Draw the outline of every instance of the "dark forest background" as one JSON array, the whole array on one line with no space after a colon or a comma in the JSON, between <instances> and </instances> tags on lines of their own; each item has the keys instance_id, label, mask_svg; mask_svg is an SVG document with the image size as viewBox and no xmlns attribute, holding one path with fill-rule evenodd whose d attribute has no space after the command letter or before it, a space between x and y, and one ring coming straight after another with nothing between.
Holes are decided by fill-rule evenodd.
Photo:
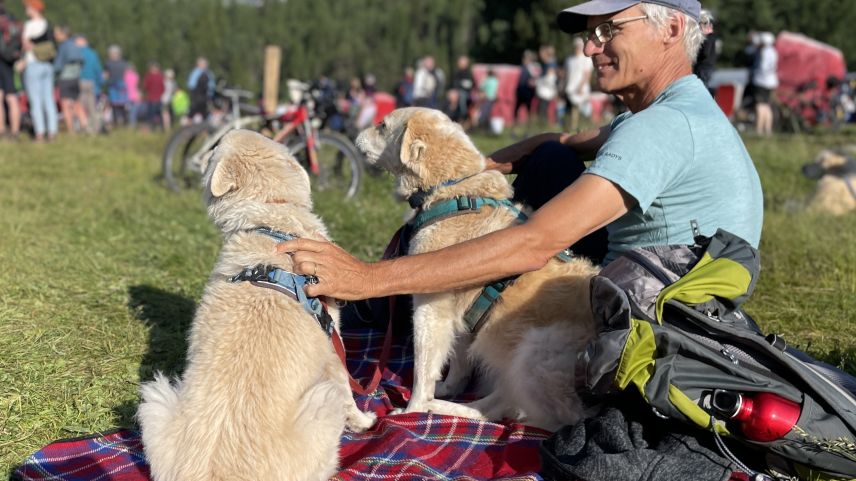
<instances>
[{"instance_id":1,"label":"dark forest background","mask_svg":"<svg viewBox=\"0 0 856 481\"><path fill-rule=\"evenodd\" d=\"M276 44L283 48L282 78L312 79L324 74L340 80L369 73L376 75L380 89L390 89L406 65L414 65L416 58L433 53L439 66L448 72L458 54L468 54L477 62L518 63L523 50L553 43L561 59L570 52L570 38L555 27L555 14L579 0L127 0L46 0L46 15L51 22L69 25L73 31L85 33L91 44L103 57L109 44L120 44L129 60L142 70L150 60L175 70L183 82L198 55L208 56L215 74L248 89L260 91L264 44ZM730 66L750 30L799 32L841 48L852 70L856 65L856 41L851 33L856 23L856 8L851 0L706 0L701 3L716 15L715 28L724 43L719 66ZM6 0L7 8L21 18L23 10L19 0Z\"/></svg>"}]
</instances>

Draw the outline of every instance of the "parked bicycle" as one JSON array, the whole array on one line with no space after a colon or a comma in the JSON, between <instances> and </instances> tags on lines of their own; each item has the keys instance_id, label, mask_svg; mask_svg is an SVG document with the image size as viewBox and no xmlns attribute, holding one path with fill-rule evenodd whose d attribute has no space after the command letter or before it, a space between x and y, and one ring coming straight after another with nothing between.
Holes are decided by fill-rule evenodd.
<instances>
[{"instance_id":1,"label":"parked bicycle","mask_svg":"<svg viewBox=\"0 0 856 481\"><path fill-rule=\"evenodd\" d=\"M304 84L290 81L289 86L296 104L284 107L269 115L264 114L259 108L240 101L252 97L249 92L236 89L218 89L217 101L220 105L206 121L181 128L168 141L163 158L163 176L168 187L175 191L198 185L202 174L202 156L213 147L229 131L239 128L246 128L262 132L285 144L289 150L308 171L312 180L313 190L330 192L346 200L354 197L359 189L362 171L362 159L354 145L347 137L323 128L323 118L317 114L310 89Z\"/></svg>"}]
</instances>

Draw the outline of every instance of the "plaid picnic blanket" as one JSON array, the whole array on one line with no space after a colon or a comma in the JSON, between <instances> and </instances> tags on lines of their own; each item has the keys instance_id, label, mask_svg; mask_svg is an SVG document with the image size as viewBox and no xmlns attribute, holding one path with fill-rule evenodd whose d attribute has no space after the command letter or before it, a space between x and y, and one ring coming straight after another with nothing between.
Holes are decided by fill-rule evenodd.
<instances>
[{"instance_id":1,"label":"plaid picnic blanket","mask_svg":"<svg viewBox=\"0 0 856 481\"><path fill-rule=\"evenodd\" d=\"M371 430L363 433L344 433L341 445L341 472L332 479L343 481L355 481L389 479L416 480L540 480L538 446L549 434L514 422L500 423L480 422L463 418L426 414L389 415L390 409L406 405L412 380L412 344L409 334L399 334L394 340L380 388L370 395L356 397L360 409L376 411L380 419ZM57 441L46 446L26 459L12 474L12 481L148 481L149 474L139 433L133 430L124 429L91 436ZM348 367L354 377L365 384L382 349L384 331L365 325L343 329L343 339L347 352Z\"/></svg>"}]
</instances>

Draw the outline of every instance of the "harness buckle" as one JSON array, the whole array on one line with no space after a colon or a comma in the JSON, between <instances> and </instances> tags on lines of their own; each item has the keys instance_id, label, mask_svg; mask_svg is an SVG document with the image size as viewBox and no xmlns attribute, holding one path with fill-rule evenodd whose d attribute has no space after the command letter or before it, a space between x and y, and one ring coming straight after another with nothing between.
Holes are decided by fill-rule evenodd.
<instances>
[{"instance_id":1,"label":"harness buckle","mask_svg":"<svg viewBox=\"0 0 856 481\"><path fill-rule=\"evenodd\" d=\"M467 196L460 196L456 197L457 205L459 211L469 210L474 211L478 211L480 208L477 200L475 197Z\"/></svg>"},{"instance_id":2,"label":"harness buckle","mask_svg":"<svg viewBox=\"0 0 856 481\"><path fill-rule=\"evenodd\" d=\"M272 266L262 265L257 265L255 266L246 268L234 276L229 278L229 282L250 281L258 282L261 281L269 281L269 275L272 270Z\"/></svg>"}]
</instances>

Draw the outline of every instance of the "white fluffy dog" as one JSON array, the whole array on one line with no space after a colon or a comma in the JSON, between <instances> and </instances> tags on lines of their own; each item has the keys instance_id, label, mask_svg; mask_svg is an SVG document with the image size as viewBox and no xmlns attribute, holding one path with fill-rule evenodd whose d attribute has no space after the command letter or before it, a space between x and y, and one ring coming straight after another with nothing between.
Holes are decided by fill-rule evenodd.
<instances>
[{"instance_id":1,"label":"white fluffy dog","mask_svg":"<svg viewBox=\"0 0 856 481\"><path fill-rule=\"evenodd\" d=\"M312 213L308 175L283 146L250 131L232 131L209 156L204 182L209 216L224 233L224 245L194 317L189 340L186 369L181 380L173 385L161 374L141 387L142 400L137 415L147 456L154 481L320 480L329 478L337 471L339 442L343 429L364 430L373 424L375 416L360 412L351 395L345 370L320 324L297 300L279 291L229 279L248 267L271 264L286 271L292 270L275 251L276 239L253 230L262 227L307 238L327 239L327 230L319 218Z\"/></svg>"},{"instance_id":2,"label":"white fluffy dog","mask_svg":"<svg viewBox=\"0 0 856 481\"><path fill-rule=\"evenodd\" d=\"M553 258L543 269L521 275L505 291L471 341L463 319L465 312L482 291L479 287L437 294L414 295L414 333L415 367L413 392L405 412L424 411L478 418L496 419L516 417L531 425L551 430L575 422L588 413L574 389L574 375L577 355L595 334L590 302L590 280L598 271L588 260L574 259L568 262ZM486 161L460 127L439 111L419 108L393 110L379 126L362 131L356 143L368 160L396 176L398 195L408 199L420 192L423 197L422 209L428 209L436 203L462 196L504 199L511 197L513 190L501 172L483 171ZM519 222L514 209L486 206L475 212L443 218L418 230L410 240L409 254L432 251L487 234ZM464 351L485 370L494 390L486 397L465 405L435 399L435 382L441 378L443 368L455 350ZM455 386L443 385L450 392L461 386L459 366L453 364L450 370ZM463 337L463 350L453 347Z\"/></svg>"},{"instance_id":3,"label":"white fluffy dog","mask_svg":"<svg viewBox=\"0 0 856 481\"><path fill-rule=\"evenodd\" d=\"M837 150L824 149L818 154L813 162L803 166L803 174L813 180L817 180L817 187L808 205L810 211L829 213L835 215L844 215L856 209L856 157L856 145L845 149Z\"/></svg>"}]
</instances>

